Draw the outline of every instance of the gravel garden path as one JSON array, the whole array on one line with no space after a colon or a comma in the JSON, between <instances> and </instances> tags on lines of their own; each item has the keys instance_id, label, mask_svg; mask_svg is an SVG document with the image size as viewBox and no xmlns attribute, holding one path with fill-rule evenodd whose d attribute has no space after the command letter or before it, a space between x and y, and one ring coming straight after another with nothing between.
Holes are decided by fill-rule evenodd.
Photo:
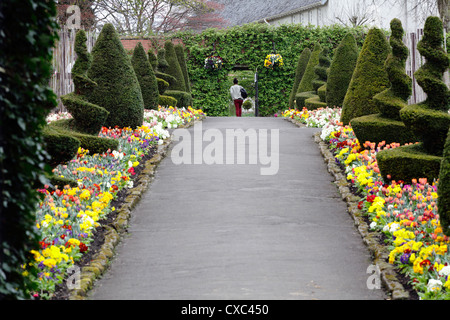
<instances>
[{"instance_id":1,"label":"gravel garden path","mask_svg":"<svg viewBox=\"0 0 450 320\"><path fill-rule=\"evenodd\" d=\"M250 164L251 144L242 145L250 152L246 164L225 164L234 159L228 152L224 152L224 164L174 164L173 149L159 165L153 182L133 212L127 234L118 246L110 268L96 283L88 298L92 300L132 300L136 299L155 300L226 300L230 299L309 300L313 299L364 300L380 300L388 298L382 289L368 289L368 282L372 262L370 254L347 211L347 207L327 170L319 149L313 138L313 133L320 129L300 128L281 118L226 117L222 118L208 118L188 129L174 130L174 139L188 132L193 138L192 151L200 160L203 153L193 146L199 134L212 134L219 140L222 135L225 151L226 129L252 129L260 139L265 129L270 133L267 144L276 150L270 139L279 133L278 145L279 153L270 154L273 174L263 176L261 168L269 167L257 153L258 164ZM204 141L203 148L213 143ZM171 149L178 143L173 141Z\"/></svg>"}]
</instances>

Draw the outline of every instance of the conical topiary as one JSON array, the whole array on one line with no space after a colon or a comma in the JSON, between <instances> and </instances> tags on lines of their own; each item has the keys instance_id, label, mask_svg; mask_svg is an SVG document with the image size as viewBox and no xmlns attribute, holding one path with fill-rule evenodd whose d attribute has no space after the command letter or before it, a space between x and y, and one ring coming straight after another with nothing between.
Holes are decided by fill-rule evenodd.
<instances>
[{"instance_id":1,"label":"conical topiary","mask_svg":"<svg viewBox=\"0 0 450 320\"><path fill-rule=\"evenodd\" d=\"M92 58L87 49L87 44L86 46L87 39L86 34L84 30L81 29L76 33L75 40L74 50L77 56L77 58L72 68L71 72L72 74L85 75L90 67Z\"/></svg>"},{"instance_id":2,"label":"conical topiary","mask_svg":"<svg viewBox=\"0 0 450 320\"><path fill-rule=\"evenodd\" d=\"M136 46L133 53L131 61L133 67L140 85L141 90L144 103L144 108L149 109L157 109L159 101L158 83L152 67L148 59L144 49L140 41Z\"/></svg>"},{"instance_id":3,"label":"conical topiary","mask_svg":"<svg viewBox=\"0 0 450 320\"><path fill-rule=\"evenodd\" d=\"M373 99L381 113L359 117L351 120L351 124L356 136L360 142L370 141L377 144L383 141L389 144L394 142L404 144L417 141L412 132L404 124L400 119L400 110L407 105L407 100L411 94L412 90L412 81L405 71L405 66L408 55L408 48L403 44L402 40L404 32L400 19L393 19L390 24L391 30L390 44L392 48L392 52L388 56L385 63L385 68L391 84L389 88L375 95Z\"/></svg>"},{"instance_id":4,"label":"conical topiary","mask_svg":"<svg viewBox=\"0 0 450 320\"><path fill-rule=\"evenodd\" d=\"M314 90L313 83L317 78L317 74L315 72L315 68L319 63L319 57L322 50L321 44L317 42L314 46L314 48L312 52L305 71L301 80L298 88L297 93L312 91Z\"/></svg>"},{"instance_id":5,"label":"conical topiary","mask_svg":"<svg viewBox=\"0 0 450 320\"><path fill-rule=\"evenodd\" d=\"M317 79L313 81L313 88L315 92L314 96L305 100L305 107L309 110L313 110L321 108L325 108L327 106L326 101L326 85L328 70L331 63L331 60L328 55L329 53L329 49L325 47L319 55L319 63L314 69L317 76Z\"/></svg>"},{"instance_id":6,"label":"conical topiary","mask_svg":"<svg viewBox=\"0 0 450 320\"><path fill-rule=\"evenodd\" d=\"M342 107L343 102L357 62L358 56L358 47L354 36L349 32L343 39L337 47L330 65L327 81L326 98L327 105L331 107Z\"/></svg>"},{"instance_id":7,"label":"conical topiary","mask_svg":"<svg viewBox=\"0 0 450 320\"><path fill-rule=\"evenodd\" d=\"M118 145L118 141L110 139L99 137L98 134L107 118L110 113L103 108L88 101L84 95L94 89L96 84L87 77L86 74L90 65L91 58L86 46L86 36L84 30L79 30L76 35L75 42L75 51L77 54L77 59L72 69L72 77L74 82L75 88L74 92L61 96L61 100L71 115L72 119L59 120L47 125L44 131L47 152L51 155L51 164L52 166L69 161L76 155L79 147L89 150L92 154L105 152L109 149L116 149Z\"/></svg>"},{"instance_id":8,"label":"conical topiary","mask_svg":"<svg viewBox=\"0 0 450 320\"><path fill-rule=\"evenodd\" d=\"M305 100L309 98L314 97L315 93L313 86L313 81L317 79L317 75L315 72L314 68L318 65L319 61L319 56L322 50L321 44L317 42L315 45L302 78L299 84L299 86L295 97L297 108L301 109L301 108L305 107Z\"/></svg>"},{"instance_id":9,"label":"conical topiary","mask_svg":"<svg viewBox=\"0 0 450 320\"><path fill-rule=\"evenodd\" d=\"M174 47L179 64L181 68L184 79L186 92L190 93L191 91L190 79L187 66L185 54L185 50L181 44L178 44L174 46Z\"/></svg>"},{"instance_id":10,"label":"conical topiary","mask_svg":"<svg viewBox=\"0 0 450 320\"><path fill-rule=\"evenodd\" d=\"M184 79L183 75L173 44L170 40L165 42L166 59L168 66L166 73L176 78L178 83L175 86L171 85L168 90L182 91L186 92L186 88Z\"/></svg>"},{"instance_id":11,"label":"conical topiary","mask_svg":"<svg viewBox=\"0 0 450 320\"><path fill-rule=\"evenodd\" d=\"M103 28L92 50L92 61L91 66L88 72L88 77L98 84L87 97L90 102L103 107L110 112L110 113L104 126L111 127L119 126L135 128L143 124L144 104L138 80L130 61L117 33L112 24L106 24Z\"/></svg>"},{"instance_id":12,"label":"conical topiary","mask_svg":"<svg viewBox=\"0 0 450 320\"><path fill-rule=\"evenodd\" d=\"M300 82L302 78L311 55L311 51L309 48L305 48L300 55L298 60L296 69L295 73L294 82L291 92L289 100L289 106L290 108L294 108L295 95L296 95L298 88Z\"/></svg>"},{"instance_id":13,"label":"conical topiary","mask_svg":"<svg viewBox=\"0 0 450 320\"><path fill-rule=\"evenodd\" d=\"M419 42L417 46L419 53L426 59L424 65L414 74L418 83L423 89L427 95L427 99L423 102L415 105L407 105L400 110L400 117L405 124L414 134L420 143L382 151L377 154L377 160L382 176L386 181L389 175L392 179L409 182L413 179L426 178L430 181L439 177L443 151L450 126L450 116L448 112L449 91L443 80L443 75L450 63L449 58L443 47L443 23L438 17L429 16L425 23L423 38Z\"/></svg>"},{"instance_id":14,"label":"conical topiary","mask_svg":"<svg viewBox=\"0 0 450 320\"><path fill-rule=\"evenodd\" d=\"M390 50L388 43L385 36L381 30L377 28L373 28L369 30L358 58L356 66L350 83L344 99L341 116L341 120L346 126L354 118L370 114L378 113L378 109L373 100L374 95L386 89L390 85L388 77L384 67L384 63Z\"/></svg>"},{"instance_id":15,"label":"conical topiary","mask_svg":"<svg viewBox=\"0 0 450 320\"><path fill-rule=\"evenodd\" d=\"M319 64L314 68L314 72L315 72L317 76L316 80L313 81L313 89L317 92L318 89L322 86L326 84L328 75L327 73L331 63L331 59L329 57L329 50L326 46L321 52L319 55Z\"/></svg>"},{"instance_id":16,"label":"conical topiary","mask_svg":"<svg viewBox=\"0 0 450 320\"><path fill-rule=\"evenodd\" d=\"M166 50L163 48L162 48L158 50L157 57L157 69L159 72L166 73L166 71L168 68L168 63L166 59Z\"/></svg>"},{"instance_id":17,"label":"conical topiary","mask_svg":"<svg viewBox=\"0 0 450 320\"><path fill-rule=\"evenodd\" d=\"M152 50L149 50L148 53L148 59L153 69L153 71L156 71L157 69L158 64L158 60L156 56Z\"/></svg>"}]
</instances>

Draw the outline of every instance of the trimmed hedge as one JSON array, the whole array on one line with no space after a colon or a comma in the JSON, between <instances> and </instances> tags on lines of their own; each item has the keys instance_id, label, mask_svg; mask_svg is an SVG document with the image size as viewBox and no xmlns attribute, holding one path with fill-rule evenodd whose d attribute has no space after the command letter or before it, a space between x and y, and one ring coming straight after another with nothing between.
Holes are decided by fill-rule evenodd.
<instances>
[{"instance_id":1,"label":"trimmed hedge","mask_svg":"<svg viewBox=\"0 0 450 320\"><path fill-rule=\"evenodd\" d=\"M316 95L313 95L313 96L307 99L306 99L304 103L306 108L309 110L315 110L321 108L326 108L327 106L326 102L321 101L320 96Z\"/></svg>"},{"instance_id":2,"label":"trimmed hedge","mask_svg":"<svg viewBox=\"0 0 450 320\"><path fill-rule=\"evenodd\" d=\"M187 93L188 92L173 90L166 90L164 93L165 96L169 96L175 98L177 101L176 106L180 108L187 108L192 105L192 98L191 94Z\"/></svg>"},{"instance_id":3,"label":"trimmed hedge","mask_svg":"<svg viewBox=\"0 0 450 320\"><path fill-rule=\"evenodd\" d=\"M145 109L158 109L158 104L159 98L158 83L152 67L148 59L144 49L141 42L139 42L134 49L133 54L131 60L132 65L137 77L140 86Z\"/></svg>"},{"instance_id":4,"label":"trimmed hedge","mask_svg":"<svg viewBox=\"0 0 450 320\"><path fill-rule=\"evenodd\" d=\"M173 43L170 41L166 41L165 43L166 59L168 66L166 73L172 76L177 79L177 83L174 85L170 84L169 90L186 91L186 87L181 67L178 61L178 58L175 51Z\"/></svg>"},{"instance_id":5,"label":"trimmed hedge","mask_svg":"<svg viewBox=\"0 0 450 320\"><path fill-rule=\"evenodd\" d=\"M171 107L176 107L177 105L177 100L171 96L161 95L159 97L159 104L160 106Z\"/></svg>"},{"instance_id":6,"label":"trimmed hedge","mask_svg":"<svg viewBox=\"0 0 450 320\"><path fill-rule=\"evenodd\" d=\"M46 149L50 156L49 163L52 167L56 167L57 165L66 163L73 159L77 152L81 144L81 142L70 134L62 133L52 126L46 125L43 130Z\"/></svg>"},{"instance_id":7,"label":"trimmed hedge","mask_svg":"<svg viewBox=\"0 0 450 320\"><path fill-rule=\"evenodd\" d=\"M168 86L176 86L178 81L177 80L176 78L168 74L158 71L157 72L156 70L155 75L157 79L161 79L165 81L170 85Z\"/></svg>"},{"instance_id":8,"label":"trimmed hedge","mask_svg":"<svg viewBox=\"0 0 450 320\"><path fill-rule=\"evenodd\" d=\"M76 131L94 135L98 135L98 134L105 122L109 114L109 112L105 109L87 101L81 96L73 93L72 93L70 93L61 97L61 100L68 111L72 115L73 119L71 119L71 129Z\"/></svg>"},{"instance_id":9,"label":"trimmed hedge","mask_svg":"<svg viewBox=\"0 0 450 320\"><path fill-rule=\"evenodd\" d=\"M347 34L336 49L334 56L331 62L327 80L326 97L327 105L331 107L342 107L343 102L349 85L355 68L359 53L357 44L355 38L352 33L347 33Z\"/></svg>"},{"instance_id":10,"label":"trimmed hedge","mask_svg":"<svg viewBox=\"0 0 450 320\"><path fill-rule=\"evenodd\" d=\"M110 112L110 113L104 126L111 127L116 127L114 126L135 128L142 125L144 112L144 104L140 87L136 75L126 52L112 24L106 24L103 28L92 50L92 62L87 76L98 84L87 97L88 101L103 107Z\"/></svg>"},{"instance_id":11,"label":"trimmed hedge","mask_svg":"<svg viewBox=\"0 0 450 320\"><path fill-rule=\"evenodd\" d=\"M400 112L400 116L407 128L411 129L420 142L415 148L403 147L384 151L381 156L377 155L378 164L383 177L394 172L398 180L408 180L412 178L426 178L432 181L438 178L444 148L450 126L450 116L448 112L448 105L449 91L442 80L444 71L449 67L450 60L443 48L443 24L439 18L431 16L426 19L424 30L424 35L418 44L419 53L425 58L426 62L415 74L417 81L427 94L427 98L423 103L405 106Z\"/></svg>"},{"instance_id":12,"label":"trimmed hedge","mask_svg":"<svg viewBox=\"0 0 450 320\"><path fill-rule=\"evenodd\" d=\"M178 44L174 46L175 52L178 59L179 64L181 68L184 80L185 86L185 91L189 93L191 93L191 88L190 79L187 67L185 53L183 46L180 44Z\"/></svg>"},{"instance_id":13,"label":"trimmed hedge","mask_svg":"<svg viewBox=\"0 0 450 320\"><path fill-rule=\"evenodd\" d=\"M86 46L87 39L86 34L84 30L80 29L76 34L75 39L74 50L77 56L77 58L71 70L72 74L85 75L90 67L92 60L92 58L87 49L87 44Z\"/></svg>"},{"instance_id":14,"label":"trimmed hedge","mask_svg":"<svg viewBox=\"0 0 450 320\"><path fill-rule=\"evenodd\" d=\"M431 181L439 176L440 168L442 157L428 154L420 143L396 148L379 151L376 156L379 169L384 181L394 180L397 181L404 181L405 184L411 183L412 179L426 178Z\"/></svg>"},{"instance_id":15,"label":"trimmed hedge","mask_svg":"<svg viewBox=\"0 0 450 320\"><path fill-rule=\"evenodd\" d=\"M408 50L402 41L404 31L400 20L394 18L391 22L391 27L392 33L390 39L390 44L393 50L388 56L385 62L385 69L388 75L391 85L391 87L375 95L373 99L380 112L379 114L359 117L351 120L351 124L358 140L363 142L368 141L378 143L384 141L389 144L394 142L404 144L411 142L417 142L418 140L410 129L406 128L405 124L401 121L399 111L407 105L407 100L411 94L412 79L406 75L405 69L405 65L408 54Z\"/></svg>"},{"instance_id":16,"label":"trimmed hedge","mask_svg":"<svg viewBox=\"0 0 450 320\"><path fill-rule=\"evenodd\" d=\"M158 89L159 95L165 94L163 93L168 89L169 85L169 83L163 79L157 78Z\"/></svg>"},{"instance_id":17,"label":"trimmed hedge","mask_svg":"<svg viewBox=\"0 0 450 320\"><path fill-rule=\"evenodd\" d=\"M440 168L439 178L438 193L438 198L437 202L439 218L444 234L450 237L450 130L449 130L444 148L443 157Z\"/></svg>"},{"instance_id":18,"label":"trimmed hedge","mask_svg":"<svg viewBox=\"0 0 450 320\"><path fill-rule=\"evenodd\" d=\"M165 73L169 66L169 65L166 59L166 50L163 48L162 48L158 50L157 57L157 70L160 72Z\"/></svg>"},{"instance_id":19,"label":"trimmed hedge","mask_svg":"<svg viewBox=\"0 0 450 320\"><path fill-rule=\"evenodd\" d=\"M75 139L79 140L81 148L89 150L90 154L94 154L98 153L101 154L109 150L116 150L118 147L118 140L114 139L101 137L88 134L82 132L72 131L72 119L64 119L62 120L55 121L49 124L53 131L53 133L58 133L61 135L65 135Z\"/></svg>"},{"instance_id":20,"label":"trimmed hedge","mask_svg":"<svg viewBox=\"0 0 450 320\"><path fill-rule=\"evenodd\" d=\"M385 36L381 30L377 28L370 29L358 58L355 69L343 102L341 117L341 122L345 125L349 124L352 119L365 115L377 113L378 109L373 100L374 95L384 90L390 85L388 77L384 67L384 63L390 50Z\"/></svg>"},{"instance_id":21,"label":"trimmed hedge","mask_svg":"<svg viewBox=\"0 0 450 320\"><path fill-rule=\"evenodd\" d=\"M351 121L352 128L358 140L362 144L367 141L378 144L383 141L389 144L394 142L402 144L413 143L418 141L409 129L405 126L403 122L393 119L385 117L380 114L373 114L356 118Z\"/></svg>"},{"instance_id":22,"label":"trimmed hedge","mask_svg":"<svg viewBox=\"0 0 450 320\"><path fill-rule=\"evenodd\" d=\"M432 109L424 104L417 105L410 105L403 108L400 112L401 117L406 126L411 129L415 136L424 144L424 148L431 154L441 156L447 135L445 130L448 130L450 126L450 115L446 112Z\"/></svg>"},{"instance_id":23,"label":"trimmed hedge","mask_svg":"<svg viewBox=\"0 0 450 320\"><path fill-rule=\"evenodd\" d=\"M295 96L298 90L298 87L302 78L311 55L311 51L309 48L305 48L302 52L298 59L297 66L295 72L294 84L293 85L289 99L289 108L294 108Z\"/></svg>"},{"instance_id":24,"label":"trimmed hedge","mask_svg":"<svg viewBox=\"0 0 450 320\"><path fill-rule=\"evenodd\" d=\"M313 82L317 79L317 75L315 72L315 68L319 63L319 56L322 51L322 47L321 47L320 43L317 42L314 46L314 48L312 52L306 68L302 78L299 85L297 92L298 93L313 91L314 91Z\"/></svg>"},{"instance_id":25,"label":"trimmed hedge","mask_svg":"<svg viewBox=\"0 0 450 320\"><path fill-rule=\"evenodd\" d=\"M158 71L157 70L158 63L158 59L152 50L149 50L148 53L148 59L152 67L154 72Z\"/></svg>"},{"instance_id":26,"label":"trimmed hedge","mask_svg":"<svg viewBox=\"0 0 450 320\"><path fill-rule=\"evenodd\" d=\"M305 92L297 93L295 97L296 104L297 108L301 110L302 108L306 106L306 102L305 102L307 99L315 97L316 95L314 91L307 91L309 92Z\"/></svg>"},{"instance_id":27,"label":"trimmed hedge","mask_svg":"<svg viewBox=\"0 0 450 320\"><path fill-rule=\"evenodd\" d=\"M317 78L317 79L313 81L313 89L317 92L319 88L326 84L327 82L327 77L328 77L327 73L331 63L331 60L328 55L329 55L329 51L327 47L325 47L321 52L319 55L319 63L314 69L315 74L316 72Z\"/></svg>"}]
</instances>

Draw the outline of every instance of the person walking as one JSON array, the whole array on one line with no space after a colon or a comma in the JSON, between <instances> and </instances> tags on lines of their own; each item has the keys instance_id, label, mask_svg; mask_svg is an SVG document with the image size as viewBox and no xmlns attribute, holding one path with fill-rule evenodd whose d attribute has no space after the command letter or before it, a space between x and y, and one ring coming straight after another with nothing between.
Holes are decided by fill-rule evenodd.
<instances>
[{"instance_id":1,"label":"person walking","mask_svg":"<svg viewBox=\"0 0 450 320\"><path fill-rule=\"evenodd\" d=\"M243 89L243 87L238 84L238 79L236 78L235 77L233 81L234 85L230 87L230 91L231 97L234 103L236 111L236 116L241 118L242 114L242 110L243 98L241 94L241 89Z\"/></svg>"}]
</instances>

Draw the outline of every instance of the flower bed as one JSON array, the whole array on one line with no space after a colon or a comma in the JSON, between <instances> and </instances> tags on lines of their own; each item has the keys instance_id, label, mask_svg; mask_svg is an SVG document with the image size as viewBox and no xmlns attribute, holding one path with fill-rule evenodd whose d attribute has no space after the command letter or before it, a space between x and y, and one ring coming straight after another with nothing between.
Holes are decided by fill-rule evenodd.
<instances>
[{"instance_id":1,"label":"flower bed","mask_svg":"<svg viewBox=\"0 0 450 320\"><path fill-rule=\"evenodd\" d=\"M448 276L450 272L450 256L448 250L449 237L444 235L440 224L437 206L437 193L438 181L431 182L419 177L409 185L399 181L384 182L379 173L376 158L377 152L383 149L395 148L400 145L396 143L388 145L382 142L378 145L368 142L360 144L350 126L343 126L332 118L332 122L324 125L321 133L321 137L335 157L335 161L342 167L355 193L361 197L358 207L365 215L372 231L382 234L385 246L389 249L389 263L395 266L399 272L404 274L410 279L410 283L421 299L450 299L450 280ZM309 117L304 110L302 112L287 110L282 116L297 118L302 122L306 122Z\"/></svg>"},{"instance_id":2,"label":"flower bed","mask_svg":"<svg viewBox=\"0 0 450 320\"><path fill-rule=\"evenodd\" d=\"M309 110L305 107L300 111L297 109L291 109L285 110L282 114L283 117L292 119L305 125L308 127L322 128L327 127L338 124L340 120L341 112L341 108L328 108L330 107L315 109L317 110Z\"/></svg>"},{"instance_id":3,"label":"flower bed","mask_svg":"<svg viewBox=\"0 0 450 320\"><path fill-rule=\"evenodd\" d=\"M167 109L160 108L159 110L146 110L144 125L134 130L127 128L103 128L99 135L119 140L119 149L107 153L90 155L88 150L79 149L76 158L64 165L60 165L52 170L55 174L77 181L78 186L74 187L66 186L52 188L46 186L38 191L44 195L36 211L36 227L41 235L40 248L33 249L34 260L24 267L24 275L32 277L33 272L29 272L32 267L37 271L37 278L32 279L36 286L34 297L41 299L47 299L51 297L57 285L62 283L69 269L89 250L95 230L106 216L116 210L111 205L121 190L133 188L133 179L136 174L136 170L147 155L154 153L156 146L170 136L167 130L193 121L203 115L202 111L189 108L188 110L171 108ZM69 113L49 115L48 122L64 118L70 118Z\"/></svg>"}]
</instances>

